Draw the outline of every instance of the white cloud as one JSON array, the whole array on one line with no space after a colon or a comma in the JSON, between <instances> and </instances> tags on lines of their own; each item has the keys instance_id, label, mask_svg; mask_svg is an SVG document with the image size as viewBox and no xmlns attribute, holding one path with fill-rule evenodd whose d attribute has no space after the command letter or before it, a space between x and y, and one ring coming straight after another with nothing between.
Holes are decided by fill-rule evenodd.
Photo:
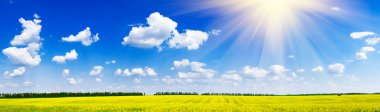
<instances>
[{"instance_id":1,"label":"white cloud","mask_svg":"<svg viewBox=\"0 0 380 112\"><path fill-rule=\"evenodd\" d=\"M161 45L166 41L170 48L186 48L189 50L195 50L206 41L207 41L209 34L205 32L194 30L187 29L185 33L179 33L176 29L176 28L178 24L174 21L167 17L165 17L159 13L158 12L154 12L147 18L147 22L148 26L137 26L132 27L132 28L128 35L123 38L123 40L122 44L125 45L129 45L134 47L145 48L150 48L157 47L159 50L163 50L162 49ZM218 33L216 30L214 33Z\"/></svg>"},{"instance_id":2,"label":"white cloud","mask_svg":"<svg viewBox=\"0 0 380 112\"><path fill-rule=\"evenodd\" d=\"M369 45L375 45L379 43L380 42L380 38L369 38L364 41Z\"/></svg>"},{"instance_id":3,"label":"white cloud","mask_svg":"<svg viewBox=\"0 0 380 112\"><path fill-rule=\"evenodd\" d=\"M306 70L302 69L298 69L297 71L298 73L302 73Z\"/></svg>"},{"instance_id":4,"label":"white cloud","mask_svg":"<svg viewBox=\"0 0 380 112\"><path fill-rule=\"evenodd\" d=\"M41 44L37 43L29 43L27 47L23 48L11 47L9 47L3 50L2 53L8 57L13 64L27 65L32 66L37 66L41 62L41 58L38 52L40 50Z\"/></svg>"},{"instance_id":5,"label":"white cloud","mask_svg":"<svg viewBox=\"0 0 380 112\"><path fill-rule=\"evenodd\" d=\"M90 71L90 75L93 76L97 76L101 74L102 74L102 72L104 68L101 66L94 66L92 70Z\"/></svg>"},{"instance_id":6,"label":"white cloud","mask_svg":"<svg viewBox=\"0 0 380 112\"><path fill-rule=\"evenodd\" d=\"M361 39L361 38L375 35L375 33L373 32L363 31L365 32L354 32L350 34L350 37L354 39Z\"/></svg>"},{"instance_id":7,"label":"white cloud","mask_svg":"<svg viewBox=\"0 0 380 112\"><path fill-rule=\"evenodd\" d=\"M197 62L191 62L186 59L182 59L181 61L174 61L173 64L176 68L182 68L186 67L189 69L185 69L189 71L184 71L178 72L178 77L181 78L185 79L200 78L206 78L210 79L215 75L215 71L211 69L206 69L203 67L207 65L205 63ZM175 63L176 62L178 63Z\"/></svg>"},{"instance_id":8,"label":"white cloud","mask_svg":"<svg viewBox=\"0 0 380 112\"><path fill-rule=\"evenodd\" d=\"M192 71L192 72L196 72L198 73L193 73L189 72L188 74L191 74L196 75L196 74L201 76L205 76L210 79L211 78L214 76L215 72L215 71L211 69L206 69L202 67L206 66L206 64L205 63L197 62L192 62L190 63L190 67Z\"/></svg>"},{"instance_id":9,"label":"white cloud","mask_svg":"<svg viewBox=\"0 0 380 112\"><path fill-rule=\"evenodd\" d=\"M65 56L54 56L52 59L52 61L54 61L58 63L66 63L66 61L71 61L76 60L78 55L75 49L71 50L70 52L66 52Z\"/></svg>"},{"instance_id":10,"label":"white cloud","mask_svg":"<svg viewBox=\"0 0 380 112\"><path fill-rule=\"evenodd\" d=\"M332 7L331 10L336 11L340 11L342 10L338 7Z\"/></svg>"},{"instance_id":11,"label":"white cloud","mask_svg":"<svg viewBox=\"0 0 380 112\"><path fill-rule=\"evenodd\" d=\"M328 65L328 67L329 73L338 74L343 74L345 69L345 66L343 64L339 63L333 63L335 64Z\"/></svg>"},{"instance_id":12,"label":"white cloud","mask_svg":"<svg viewBox=\"0 0 380 112\"><path fill-rule=\"evenodd\" d=\"M196 30L186 30L186 32L181 34L176 30L172 33L174 34L173 38L170 39L168 43L169 47L172 48L186 48L189 50L197 50L200 46L201 45L206 41L207 41L208 37L208 33Z\"/></svg>"},{"instance_id":13,"label":"white cloud","mask_svg":"<svg viewBox=\"0 0 380 112\"><path fill-rule=\"evenodd\" d=\"M256 78L260 78L265 77L268 73L269 72L264 69L258 68L257 67L245 66L242 70L243 74L252 76Z\"/></svg>"},{"instance_id":14,"label":"white cloud","mask_svg":"<svg viewBox=\"0 0 380 112\"><path fill-rule=\"evenodd\" d=\"M183 80L181 79L175 79L170 76L165 76L167 77L162 78L161 81L168 84L173 84L177 82L179 80Z\"/></svg>"},{"instance_id":15,"label":"white cloud","mask_svg":"<svg viewBox=\"0 0 380 112\"><path fill-rule=\"evenodd\" d=\"M69 69L65 69L62 71L63 77L66 77L70 75L70 70Z\"/></svg>"},{"instance_id":16,"label":"white cloud","mask_svg":"<svg viewBox=\"0 0 380 112\"><path fill-rule=\"evenodd\" d=\"M363 60L364 60L368 59L367 54L368 53L376 51L376 49L372 47L362 47L360 51L358 52L356 52L356 59Z\"/></svg>"},{"instance_id":17,"label":"white cloud","mask_svg":"<svg viewBox=\"0 0 380 112\"><path fill-rule=\"evenodd\" d=\"M118 76L122 74L122 69L118 68L119 69L116 69L115 73L114 71L115 76Z\"/></svg>"},{"instance_id":18,"label":"white cloud","mask_svg":"<svg viewBox=\"0 0 380 112\"><path fill-rule=\"evenodd\" d=\"M62 41L69 42L80 42L85 46L89 46L93 43L98 41L100 39L98 35L98 33L97 33L94 35L92 35L89 27L85 27L87 28L85 29L84 30L79 32L78 34L74 36L75 35L71 35L67 37L63 37L62 40Z\"/></svg>"},{"instance_id":19,"label":"white cloud","mask_svg":"<svg viewBox=\"0 0 380 112\"><path fill-rule=\"evenodd\" d=\"M275 75L283 75L286 71L285 67L281 65L273 65L269 67L270 72L274 74Z\"/></svg>"},{"instance_id":20,"label":"white cloud","mask_svg":"<svg viewBox=\"0 0 380 112\"><path fill-rule=\"evenodd\" d=\"M33 14L33 17L37 19L39 19L41 17L37 14Z\"/></svg>"},{"instance_id":21,"label":"white cloud","mask_svg":"<svg viewBox=\"0 0 380 112\"><path fill-rule=\"evenodd\" d=\"M158 76L157 75L157 74L153 68L147 67L146 66L145 70L147 74L148 75L154 77Z\"/></svg>"},{"instance_id":22,"label":"white cloud","mask_svg":"<svg viewBox=\"0 0 380 112\"><path fill-rule=\"evenodd\" d=\"M218 36L222 31L218 29L212 29L212 32L211 30L210 34Z\"/></svg>"},{"instance_id":23,"label":"white cloud","mask_svg":"<svg viewBox=\"0 0 380 112\"><path fill-rule=\"evenodd\" d=\"M206 78L210 79L215 75L215 71L211 69L206 69L203 67L207 65L205 63L197 62L191 62L187 59L183 59L179 61L174 61L173 64L172 70L174 70L174 68L178 69L187 67L185 68L187 69L182 69L177 73L179 78L181 78L187 80L192 80L192 78ZM186 70L187 71L182 71L182 70Z\"/></svg>"},{"instance_id":24,"label":"white cloud","mask_svg":"<svg viewBox=\"0 0 380 112\"><path fill-rule=\"evenodd\" d=\"M100 78L95 78L95 81L98 82L102 82L102 79Z\"/></svg>"},{"instance_id":25,"label":"white cloud","mask_svg":"<svg viewBox=\"0 0 380 112\"><path fill-rule=\"evenodd\" d=\"M296 57L293 55L290 55L287 57L292 59Z\"/></svg>"},{"instance_id":26,"label":"white cloud","mask_svg":"<svg viewBox=\"0 0 380 112\"><path fill-rule=\"evenodd\" d=\"M180 61L175 61L173 62L174 68L179 69L187 66L190 65L190 61L187 59L183 59Z\"/></svg>"},{"instance_id":27,"label":"white cloud","mask_svg":"<svg viewBox=\"0 0 380 112\"><path fill-rule=\"evenodd\" d=\"M222 75L222 80L223 80L230 81L228 80L233 81L238 81L238 82L242 81L242 77L235 71L228 71Z\"/></svg>"},{"instance_id":28,"label":"white cloud","mask_svg":"<svg viewBox=\"0 0 380 112\"><path fill-rule=\"evenodd\" d=\"M24 45L28 45L30 43L38 43L40 40L40 35L39 35L41 31L42 27L40 24L41 22L42 21L37 18L36 17L33 21L31 20L25 20L24 18L20 18L19 21L22 25L23 29L22 33L20 35L16 35L12 41L11 40L11 45L16 46Z\"/></svg>"},{"instance_id":29,"label":"white cloud","mask_svg":"<svg viewBox=\"0 0 380 112\"><path fill-rule=\"evenodd\" d=\"M241 74L239 74L235 71L227 71L227 72L223 74L220 81L224 83L231 83L235 86L239 85L239 84L242 80L243 78L239 75Z\"/></svg>"},{"instance_id":30,"label":"white cloud","mask_svg":"<svg viewBox=\"0 0 380 112\"><path fill-rule=\"evenodd\" d=\"M26 68L24 67L20 67L15 69L11 72L7 71L6 71L2 74L5 76L10 77L21 76L26 72Z\"/></svg>"},{"instance_id":31,"label":"white cloud","mask_svg":"<svg viewBox=\"0 0 380 112\"><path fill-rule=\"evenodd\" d=\"M131 71L132 76L133 75L137 75L144 76L146 75L146 72L141 68L133 68Z\"/></svg>"},{"instance_id":32,"label":"white cloud","mask_svg":"<svg viewBox=\"0 0 380 112\"><path fill-rule=\"evenodd\" d=\"M143 27L145 26L134 27L133 26L131 31L130 31L128 36L124 37L122 44L125 45L130 45L136 47L145 48L149 48L158 47L166 40L170 37L172 32L174 31L177 26L177 23L170 19L170 18L162 16L159 12L153 12L147 19L147 24L150 26Z\"/></svg>"},{"instance_id":33,"label":"white cloud","mask_svg":"<svg viewBox=\"0 0 380 112\"><path fill-rule=\"evenodd\" d=\"M39 34L40 34L42 26L40 25L41 21L37 18L36 17L33 21L31 20L26 20L20 17L19 21L22 25L23 29L22 33L20 35L16 35L10 43L11 43L12 47L9 47L5 49L3 49L2 53L7 56L10 61L14 64L22 65L35 66L39 65L41 61L40 55L38 53L42 45L41 41L40 43L41 38ZM20 46L24 47L22 48L18 47Z\"/></svg>"},{"instance_id":34,"label":"white cloud","mask_svg":"<svg viewBox=\"0 0 380 112\"><path fill-rule=\"evenodd\" d=\"M356 59L360 60L364 60L368 59L367 54L363 52L356 52Z\"/></svg>"},{"instance_id":35,"label":"white cloud","mask_svg":"<svg viewBox=\"0 0 380 112\"><path fill-rule=\"evenodd\" d=\"M110 61L106 61L105 64L116 64L116 60L112 60Z\"/></svg>"},{"instance_id":36,"label":"white cloud","mask_svg":"<svg viewBox=\"0 0 380 112\"><path fill-rule=\"evenodd\" d=\"M318 66L316 67L311 69L312 72L316 72L320 73L324 72L324 68L322 66Z\"/></svg>"},{"instance_id":37,"label":"white cloud","mask_svg":"<svg viewBox=\"0 0 380 112\"><path fill-rule=\"evenodd\" d=\"M68 83L71 85L76 85L78 82L77 83L76 79L72 78L67 78Z\"/></svg>"},{"instance_id":38,"label":"white cloud","mask_svg":"<svg viewBox=\"0 0 380 112\"><path fill-rule=\"evenodd\" d=\"M372 47L362 47L360 51L363 52L367 53L368 52L372 52L376 51L376 49Z\"/></svg>"},{"instance_id":39,"label":"white cloud","mask_svg":"<svg viewBox=\"0 0 380 112\"><path fill-rule=\"evenodd\" d=\"M152 77L156 77L157 75L157 74L154 69L149 67L145 67L145 69L144 69L140 67L136 68L132 68L130 71L127 67L122 73L124 76L131 76L135 75L140 76L145 76L147 75ZM120 74L121 76L121 71L122 71L121 69L117 69L115 72L115 74Z\"/></svg>"},{"instance_id":40,"label":"white cloud","mask_svg":"<svg viewBox=\"0 0 380 112\"><path fill-rule=\"evenodd\" d=\"M128 68L127 68L123 71L123 75L127 76L131 76L132 74Z\"/></svg>"}]
</instances>

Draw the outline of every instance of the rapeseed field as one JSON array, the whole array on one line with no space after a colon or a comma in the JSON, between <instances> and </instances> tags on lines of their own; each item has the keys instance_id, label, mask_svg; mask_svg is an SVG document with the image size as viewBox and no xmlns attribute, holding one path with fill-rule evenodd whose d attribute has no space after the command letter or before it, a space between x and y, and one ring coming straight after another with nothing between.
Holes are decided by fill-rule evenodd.
<instances>
[{"instance_id":1,"label":"rapeseed field","mask_svg":"<svg viewBox=\"0 0 380 112\"><path fill-rule=\"evenodd\" d=\"M334 95L320 96L209 96L193 95L183 96L179 95L175 96L167 95L168 96L163 95L161 96L132 96L88 97L75 97L53 98L26 98L4 99L0 99L0 112L68 112L123 112L127 111L138 112L185 112L260 112L276 112L280 111L295 112L307 112L311 111L318 112L349 112L353 111L358 112L365 112L367 111L380 112L380 95L348 95L338 96Z\"/></svg>"}]
</instances>

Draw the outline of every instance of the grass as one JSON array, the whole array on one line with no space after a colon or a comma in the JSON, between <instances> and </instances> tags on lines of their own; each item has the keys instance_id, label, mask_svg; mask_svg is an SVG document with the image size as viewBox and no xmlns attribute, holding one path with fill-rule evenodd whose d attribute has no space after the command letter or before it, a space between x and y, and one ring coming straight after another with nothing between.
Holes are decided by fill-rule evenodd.
<instances>
[{"instance_id":1,"label":"grass","mask_svg":"<svg viewBox=\"0 0 380 112\"><path fill-rule=\"evenodd\" d=\"M261 112L278 111L307 111L330 112L336 111L337 112L349 112L354 111L358 112L367 111L375 111L380 112L380 95L348 95L338 96L334 95L322 96L166 96L121 96L99 97L76 97L54 98L30 98L8 99L0 99L0 112L34 112L38 111L51 112L92 112L101 111L112 112L117 111L121 112L128 111L137 111L135 112L144 111L155 112L159 111L172 112L182 111L197 112L205 112L203 111L212 112L248 112L257 111Z\"/></svg>"}]
</instances>

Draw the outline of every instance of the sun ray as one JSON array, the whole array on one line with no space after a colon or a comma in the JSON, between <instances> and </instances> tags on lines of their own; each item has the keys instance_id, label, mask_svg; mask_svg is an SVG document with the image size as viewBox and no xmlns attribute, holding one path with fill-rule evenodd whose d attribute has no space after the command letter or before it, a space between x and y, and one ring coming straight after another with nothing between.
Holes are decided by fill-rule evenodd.
<instances>
[{"instance_id":1,"label":"sun ray","mask_svg":"<svg viewBox=\"0 0 380 112\"><path fill-rule=\"evenodd\" d=\"M287 64L286 56L297 52L293 50L307 50L301 48L310 48L307 55L314 55L309 57L313 59L317 63L321 63L319 53L317 53L318 46L312 45L314 40L324 40L328 41L328 39L324 33L320 31L323 25L333 26L332 22L327 18L334 18L339 19L346 18L338 14L333 9L334 6L332 0L211 0L197 4L198 7L191 10L212 10L216 9L221 10L222 14L225 19L222 20L224 24L222 29L228 33L231 34L230 32L238 33L236 38L238 38L236 42L237 46L245 46L247 50L247 54L255 54L259 53L257 57L252 57L252 60L256 60L257 65L262 66L267 66L273 64ZM254 49L251 44L260 44ZM234 54L232 50L225 54ZM332 48L325 51L331 51L335 49L333 46ZM242 43L248 43L248 46L243 45ZM258 60L253 58L261 58Z\"/></svg>"}]
</instances>

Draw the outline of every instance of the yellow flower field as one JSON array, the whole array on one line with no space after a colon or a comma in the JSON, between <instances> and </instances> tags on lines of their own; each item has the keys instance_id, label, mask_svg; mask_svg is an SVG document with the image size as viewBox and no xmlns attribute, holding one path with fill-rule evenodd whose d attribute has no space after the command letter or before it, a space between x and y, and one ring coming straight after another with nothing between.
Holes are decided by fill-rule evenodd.
<instances>
[{"instance_id":1,"label":"yellow flower field","mask_svg":"<svg viewBox=\"0 0 380 112\"><path fill-rule=\"evenodd\" d=\"M334 111L338 112L363 111L380 111L380 95L348 95L338 96L334 95L324 96L202 96L197 96L122 96L100 97L77 97L55 98L30 98L8 99L0 99L0 112L34 112L38 111L51 112L83 112L106 111L110 112L119 111L119 112L126 111L147 111L151 112L164 111L177 112L175 111L196 112L232 112L273 111L303 111L330 112Z\"/></svg>"}]
</instances>

